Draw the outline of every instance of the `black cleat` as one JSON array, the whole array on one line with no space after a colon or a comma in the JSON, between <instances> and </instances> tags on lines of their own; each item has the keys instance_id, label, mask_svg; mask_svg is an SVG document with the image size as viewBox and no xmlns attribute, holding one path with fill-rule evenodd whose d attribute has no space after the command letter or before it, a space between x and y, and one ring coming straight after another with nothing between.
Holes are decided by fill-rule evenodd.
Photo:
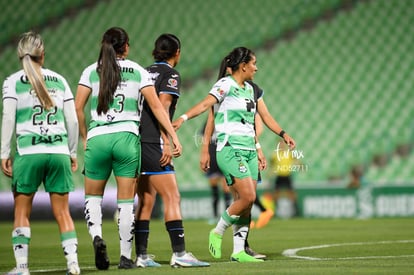
<instances>
[{"instance_id":1,"label":"black cleat","mask_svg":"<svg viewBox=\"0 0 414 275\"><path fill-rule=\"evenodd\" d=\"M120 261L118 267L118 269L131 269L136 267L135 262L130 259L126 258L125 256L121 256Z\"/></svg>"},{"instance_id":2,"label":"black cleat","mask_svg":"<svg viewBox=\"0 0 414 275\"><path fill-rule=\"evenodd\" d=\"M93 242L94 249L95 253L95 264L97 269L102 270L107 270L109 267L110 263L109 259L107 255L106 244L104 240L100 237L99 236L95 236Z\"/></svg>"}]
</instances>

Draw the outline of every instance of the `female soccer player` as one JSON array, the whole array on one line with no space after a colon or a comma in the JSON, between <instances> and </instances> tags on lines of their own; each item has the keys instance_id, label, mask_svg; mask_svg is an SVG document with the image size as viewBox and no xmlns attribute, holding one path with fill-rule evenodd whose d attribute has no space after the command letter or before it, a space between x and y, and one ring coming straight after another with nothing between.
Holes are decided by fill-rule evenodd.
<instances>
[{"instance_id":1,"label":"female soccer player","mask_svg":"<svg viewBox=\"0 0 414 275\"><path fill-rule=\"evenodd\" d=\"M83 72L79 82L75 103L80 127L80 133L84 143L85 149L85 217L95 250L95 264L98 269L108 269L109 263L106 248L106 244L102 238L102 215L101 206L105 187L112 170L117 183L118 225L120 241L120 262L117 268L126 269L136 267L131 258L134 223L133 207L137 175L140 169L140 150L139 125L142 108L143 96L155 117L171 138L172 142L172 154L178 157L181 153L181 145L167 115L157 96L150 76L147 71L138 64L130 60L126 59L129 52L129 41L128 34L122 28L114 27L107 30L103 36L98 61L87 67ZM87 100L91 95L91 121L87 132L84 110Z\"/></svg>"},{"instance_id":2,"label":"female soccer player","mask_svg":"<svg viewBox=\"0 0 414 275\"><path fill-rule=\"evenodd\" d=\"M176 129L180 127L183 122L198 115L211 108L214 104L218 104L214 122L217 135L217 161L220 169L223 173L236 198L230 206L222 215L219 222L209 235L209 250L214 258L221 258L221 248L222 236L228 227L233 226L234 236L234 244L231 259L240 262L250 262L263 261L248 255L245 251L245 242L249 226L251 208L256 196L256 187L254 182L258 179L259 164L256 150L258 146L254 127L256 108L253 87L248 81L253 79L257 70L255 54L244 46L234 49L226 58L226 62L220 69L220 73L223 77L213 86L206 98L194 106L173 123ZM273 127L273 131L284 138L285 142L294 147L294 140L279 127ZM225 77L228 66L231 70L231 74Z\"/></svg>"},{"instance_id":3,"label":"female soccer player","mask_svg":"<svg viewBox=\"0 0 414 275\"><path fill-rule=\"evenodd\" d=\"M33 199L41 183L43 183L45 191L49 193L53 213L59 227L61 242L67 262L67 274L80 274L77 253L77 237L73 221L70 214L68 200L69 192L74 190L72 171L76 171L77 167L78 123L76 116L72 92L66 80L59 74L51 70L42 68L45 58L44 44L40 35L33 32L23 33L18 45L18 55L22 63L23 69L11 75L3 83L3 110L1 146L2 169L5 175L12 177L12 187L15 205L14 210L14 228L12 234L13 249L16 262L16 267L9 274L29 274L28 253L31 234L29 217L31 213ZM13 164L11 157L11 141L14 130L16 132L17 146L17 151Z\"/></svg>"},{"instance_id":4,"label":"female soccer player","mask_svg":"<svg viewBox=\"0 0 414 275\"><path fill-rule=\"evenodd\" d=\"M202 267L209 266L208 263L200 261L185 249L184 230L180 205L180 195L177 184L172 159L169 137L159 125L147 101L144 101L141 123L141 138L142 162L141 175L138 182L137 191L139 198L139 206L136 211L135 236L137 260L135 264L139 267L160 267L147 253L150 219L157 192L164 202L164 215L165 225L170 238L173 253L169 264L174 267ZM172 34L162 34L157 38L153 52L155 63L147 68L155 83L156 90L163 107L172 119L180 93L180 73L173 68L178 64L180 57L181 44L178 38Z\"/></svg>"}]
</instances>

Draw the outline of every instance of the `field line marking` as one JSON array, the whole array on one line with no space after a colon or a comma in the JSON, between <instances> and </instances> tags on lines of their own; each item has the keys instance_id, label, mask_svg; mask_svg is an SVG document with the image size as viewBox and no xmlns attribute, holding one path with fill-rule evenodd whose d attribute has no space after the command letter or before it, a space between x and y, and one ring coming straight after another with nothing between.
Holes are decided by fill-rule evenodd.
<instances>
[{"instance_id":1,"label":"field line marking","mask_svg":"<svg viewBox=\"0 0 414 275\"><path fill-rule=\"evenodd\" d=\"M30 272L42 273L59 272L64 272L62 273L66 272L66 269L45 269L31 270L30 268ZM86 270L94 270L97 268L94 266L89 266L85 267L81 266L81 271Z\"/></svg>"},{"instance_id":2,"label":"field line marking","mask_svg":"<svg viewBox=\"0 0 414 275\"><path fill-rule=\"evenodd\" d=\"M414 243L414 240L398 240L396 241L388 241L366 242L340 243L332 244L326 244L314 246L304 247L291 249L287 249L282 252L282 255L286 257L302 259L309 260L338 260L361 259L387 258L411 257L414 257L414 255L406 255L384 256L374 256L352 257L330 258L320 258L316 257L300 256L296 254L301 251L317 249L333 247L344 246L370 245L384 244L399 243Z\"/></svg>"}]
</instances>

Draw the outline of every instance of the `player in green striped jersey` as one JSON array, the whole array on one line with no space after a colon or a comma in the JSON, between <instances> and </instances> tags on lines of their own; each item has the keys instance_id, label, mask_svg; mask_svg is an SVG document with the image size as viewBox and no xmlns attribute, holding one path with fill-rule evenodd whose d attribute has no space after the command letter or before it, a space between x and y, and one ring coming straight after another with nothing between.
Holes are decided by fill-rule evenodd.
<instances>
[{"instance_id":1,"label":"player in green striped jersey","mask_svg":"<svg viewBox=\"0 0 414 275\"><path fill-rule=\"evenodd\" d=\"M87 222L89 233L92 237L95 251L95 264L98 269L108 269L110 263L107 255L106 244L102 238L102 211L101 206L106 183L112 171L117 183L118 226L120 241L120 261L118 268L125 269L134 268L135 265L131 258L134 224L133 206L136 188L136 179L140 169L141 158L139 129L143 100L145 99L158 121L170 136L173 144L172 151L174 156L179 156L181 152L181 145L175 132L171 125L169 117L157 96L152 79L147 71L137 63L127 59L129 51L129 37L125 30L116 26L107 30L103 36L98 61L87 67L83 72L80 79L76 96L75 102L80 128L80 133L84 143L85 150L85 218ZM91 96L91 120L87 131L84 109Z\"/></svg>"},{"instance_id":2,"label":"player in green striped jersey","mask_svg":"<svg viewBox=\"0 0 414 275\"><path fill-rule=\"evenodd\" d=\"M235 200L222 215L216 227L210 232L209 243L209 250L214 258L221 258L221 240L225 230L232 225L234 233L234 242L232 260L240 262L252 262L263 261L250 256L245 251L245 242L248 232L251 208L256 197L255 182L258 178L259 164L257 150L259 146L257 142L254 123L257 106L255 101L253 85L247 81L252 81L257 70L255 54L245 47L235 48L225 59L219 73L224 77L219 79L210 91L208 96L189 110L172 124L177 130L183 122L200 114L209 109L216 104L214 119L215 128L217 135L217 162L235 196ZM271 130L282 136L291 147L295 146L295 141L278 126L274 125ZM231 68L231 74L225 77L227 68Z\"/></svg>"},{"instance_id":3,"label":"player in green striped jersey","mask_svg":"<svg viewBox=\"0 0 414 275\"><path fill-rule=\"evenodd\" d=\"M23 69L11 75L3 83L3 110L1 146L2 169L5 175L12 177L12 188L15 202L14 219L14 229L12 235L13 248L16 261L16 268L9 274L29 274L28 263L28 248L31 236L30 225L29 221L33 198L40 184L44 184L45 191L50 193L51 206L61 234L62 245L67 261L68 274L80 274L77 256L77 238L75 228L69 211L68 194L74 190L72 171L76 171L77 167L78 122L76 116L72 93L66 80L56 72L42 67L45 58L43 41L40 35L33 32L23 34L18 44L18 55L22 63ZM11 156L11 142L14 129L16 133L17 151L12 164Z\"/></svg>"}]
</instances>

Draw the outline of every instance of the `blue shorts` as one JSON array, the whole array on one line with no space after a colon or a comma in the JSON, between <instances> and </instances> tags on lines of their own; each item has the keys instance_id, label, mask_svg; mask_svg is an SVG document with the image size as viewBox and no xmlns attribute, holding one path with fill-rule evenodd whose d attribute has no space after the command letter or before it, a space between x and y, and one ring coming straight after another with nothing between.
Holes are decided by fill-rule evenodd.
<instances>
[{"instance_id":1,"label":"blue shorts","mask_svg":"<svg viewBox=\"0 0 414 275\"><path fill-rule=\"evenodd\" d=\"M160 165L160 160L162 155L163 149L161 144L157 143L147 143L143 142L141 145L141 175L147 175L170 174L174 174L175 170L172 161L169 165L163 166Z\"/></svg>"}]
</instances>

